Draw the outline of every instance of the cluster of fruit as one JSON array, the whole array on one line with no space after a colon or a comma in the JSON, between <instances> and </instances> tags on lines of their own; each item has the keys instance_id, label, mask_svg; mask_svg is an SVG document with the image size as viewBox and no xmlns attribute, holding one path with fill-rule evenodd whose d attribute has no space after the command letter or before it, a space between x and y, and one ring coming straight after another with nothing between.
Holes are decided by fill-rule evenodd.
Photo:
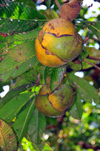
<instances>
[{"instance_id":1,"label":"cluster of fruit","mask_svg":"<svg viewBox=\"0 0 100 151\"><path fill-rule=\"evenodd\" d=\"M80 53L82 49L83 45L83 41L81 37L77 32L75 26L69 21L65 19L61 18L57 18L49 21L45 24L43 28L40 32L35 42L35 49L37 58L43 65L51 67L59 67L63 65L68 63L76 58ZM63 115L69 108L72 104L74 98L74 94L72 88L66 84L63 84L61 85L53 91L51 92L50 88L46 85L43 85L41 89L40 90L39 95L36 97L35 104L38 110L44 114L48 116L54 117Z\"/></svg>"}]
</instances>

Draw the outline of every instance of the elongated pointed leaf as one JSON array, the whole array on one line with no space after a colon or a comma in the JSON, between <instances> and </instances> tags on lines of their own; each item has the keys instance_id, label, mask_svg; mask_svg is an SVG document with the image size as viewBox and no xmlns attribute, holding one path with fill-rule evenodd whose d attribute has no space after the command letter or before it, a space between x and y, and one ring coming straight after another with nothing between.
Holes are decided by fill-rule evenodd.
<instances>
[{"instance_id":1,"label":"elongated pointed leaf","mask_svg":"<svg viewBox=\"0 0 100 151\"><path fill-rule=\"evenodd\" d=\"M43 65L39 63L39 64L34 67L31 69L30 69L17 78L16 82L14 83L15 84L10 87L13 88L13 89L20 86L28 84L27 85L28 88L30 85L30 87L34 85L38 85L37 84L38 75L40 75L39 84L43 84L44 82L44 70L45 66L43 66Z\"/></svg>"},{"instance_id":2,"label":"elongated pointed leaf","mask_svg":"<svg viewBox=\"0 0 100 151\"><path fill-rule=\"evenodd\" d=\"M47 144L46 143L43 149L43 151L53 151L53 149Z\"/></svg>"},{"instance_id":3,"label":"elongated pointed leaf","mask_svg":"<svg viewBox=\"0 0 100 151\"><path fill-rule=\"evenodd\" d=\"M21 43L26 42L30 40L30 41L36 38L37 38L38 35L41 29L42 28L37 28L31 31L27 32L26 32L15 34L11 36L6 37L4 40L4 42L7 42L7 45L8 43L10 48L10 44L14 43L12 44L16 45L21 44ZM3 40L2 39L2 41L3 41ZM12 49L12 46L11 47Z\"/></svg>"},{"instance_id":4,"label":"elongated pointed leaf","mask_svg":"<svg viewBox=\"0 0 100 151\"><path fill-rule=\"evenodd\" d=\"M14 0L17 2L21 2L19 3L23 2L24 4L29 6L33 8L34 10L36 7L36 6L34 2L35 1L27 0L29 1L25 0Z\"/></svg>"},{"instance_id":5,"label":"elongated pointed leaf","mask_svg":"<svg viewBox=\"0 0 100 151\"><path fill-rule=\"evenodd\" d=\"M100 21L96 21L98 22L93 22L87 25L88 27L98 38L100 41Z\"/></svg>"},{"instance_id":6,"label":"elongated pointed leaf","mask_svg":"<svg viewBox=\"0 0 100 151\"><path fill-rule=\"evenodd\" d=\"M25 104L29 101L30 97L31 96L33 92L30 92L26 93L19 95L16 97L15 97L5 104L0 110L0 118L6 121L7 122L11 122L12 121L14 117L16 117L18 113Z\"/></svg>"},{"instance_id":7,"label":"elongated pointed leaf","mask_svg":"<svg viewBox=\"0 0 100 151\"><path fill-rule=\"evenodd\" d=\"M34 7L34 9L28 6L23 4L24 3L10 2L8 1L4 3L1 3L0 8L0 32L3 33L8 33L6 34L10 33L12 34L16 32L18 33L19 32L23 32L31 30L36 28L40 25L44 23L42 22L45 21L45 17L38 12ZM37 20L38 19L40 20Z\"/></svg>"},{"instance_id":8,"label":"elongated pointed leaf","mask_svg":"<svg viewBox=\"0 0 100 151\"><path fill-rule=\"evenodd\" d=\"M46 143L42 141L40 144L38 144L32 143L35 150L36 151L53 151L53 149Z\"/></svg>"},{"instance_id":9,"label":"elongated pointed leaf","mask_svg":"<svg viewBox=\"0 0 100 151\"><path fill-rule=\"evenodd\" d=\"M76 71L78 71L82 69L87 69L93 66L94 65L92 65L88 63L87 63L83 60L84 58L91 63L96 64L100 61L98 60L93 59L96 58L100 58L100 50L98 49L93 48L95 47L84 47L84 52L83 50L78 58L78 59L82 61L79 61L75 60L74 62L70 62L69 64L70 68ZM89 57L86 56L90 55L89 56Z\"/></svg>"},{"instance_id":10,"label":"elongated pointed leaf","mask_svg":"<svg viewBox=\"0 0 100 151\"><path fill-rule=\"evenodd\" d=\"M5 81L10 78L12 77L13 78L18 77L16 76L20 75L29 69L33 67L38 64L39 61L37 59L35 54L34 45L34 39L33 41L29 41L21 44L17 46L16 46L9 51L7 55L3 60L0 65L0 80L1 78L4 82Z\"/></svg>"},{"instance_id":11,"label":"elongated pointed leaf","mask_svg":"<svg viewBox=\"0 0 100 151\"><path fill-rule=\"evenodd\" d=\"M39 20L33 19L30 20L26 19L28 20L22 19L13 19L5 18L1 18L0 21L0 26L1 24L0 28L0 32L3 33L11 33L12 34L16 32L17 33L26 32L34 29L37 28L45 22L45 20L41 21L43 20Z\"/></svg>"},{"instance_id":12,"label":"elongated pointed leaf","mask_svg":"<svg viewBox=\"0 0 100 151\"><path fill-rule=\"evenodd\" d=\"M51 90L54 90L61 82L64 76L64 74L66 71L66 67L53 68L47 67L45 69L44 75L46 84L50 85Z\"/></svg>"},{"instance_id":13,"label":"elongated pointed leaf","mask_svg":"<svg viewBox=\"0 0 100 151\"><path fill-rule=\"evenodd\" d=\"M70 112L69 110L69 114L74 118L77 119L81 119L83 111L81 99L80 95L77 89L75 96L74 102L72 106Z\"/></svg>"},{"instance_id":14,"label":"elongated pointed leaf","mask_svg":"<svg viewBox=\"0 0 100 151\"><path fill-rule=\"evenodd\" d=\"M37 110L37 108L35 108L35 109L32 116L31 120L28 127L28 135L29 135L31 140L35 143L40 143L41 138L45 129L46 124L45 117L44 115Z\"/></svg>"},{"instance_id":15,"label":"elongated pointed leaf","mask_svg":"<svg viewBox=\"0 0 100 151\"><path fill-rule=\"evenodd\" d=\"M100 40L100 21L93 22L85 21L79 21L81 22L76 25L79 26L81 25L84 29L84 27L87 28L88 26L88 30L89 29L96 35L99 40Z\"/></svg>"},{"instance_id":16,"label":"elongated pointed leaf","mask_svg":"<svg viewBox=\"0 0 100 151\"><path fill-rule=\"evenodd\" d=\"M31 69L27 71L17 78L16 83L15 81L14 85L10 85L12 86L10 87L14 89L20 86L26 85L26 89L27 88L30 86L32 86L36 84L37 76L37 74L35 70L34 69L33 67L32 69Z\"/></svg>"},{"instance_id":17,"label":"elongated pointed leaf","mask_svg":"<svg viewBox=\"0 0 100 151\"><path fill-rule=\"evenodd\" d=\"M12 89L2 98L0 98L0 108L10 100L15 97L16 99L16 97L20 92L24 91L27 87L27 85L22 85L24 86L20 86L14 89Z\"/></svg>"},{"instance_id":18,"label":"elongated pointed leaf","mask_svg":"<svg viewBox=\"0 0 100 151\"><path fill-rule=\"evenodd\" d=\"M81 98L83 101L92 103L92 99L93 99L95 103L100 102L100 101L97 90L91 85L88 83L89 82L85 80L76 76L72 73L68 76L70 77L68 78L72 80L74 85L76 86L74 87L80 88L78 90Z\"/></svg>"},{"instance_id":19,"label":"elongated pointed leaf","mask_svg":"<svg viewBox=\"0 0 100 151\"><path fill-rule=\"evenodd\" d=\"M0 151L8 151L6 150L12 151L17 150L17 141L14 133L13 132L13 131L9 125L7 123L0 119Z\"/></svg>"},{"instance_id":20,"label":"elongated pointed leaf","mask_svg":"<svg viewBox=\"0 0 100 151\"><path fill-rule=\"evenodd\" d=\"M22 141L21 140L25 135L26 134L29 122L32 117L32 115L34 111L35 107L34 102L34 98L31 103L18 115L16 119L14 125L13 123L13 128L15 132L18 139L18 142Z\"/></svg>"},{"instance_id":21,"label":"elongated pointed leaf","mask_svg":"<svg viewBox=\"0 0 100 151\"><path fill-rule=\"evenodd\" d=\"M23 4L25 3L20 3L12 1L11 2L7 1L4 2L6 2L5 5L1 5L4 3L1 3L0 8L0 15L2 18L6 18L19 19L39 19L37 18L41 19L44 19L45 17L39 13L36 9L37 8L32 8L27 5Z\"/></svg>"},{"instance_id":22,"label":"elongated pointed leaf","mask_svg":"<svg viewBox=\"0 0 100 151\"><path fill-rule=\"evenodd\" d=\"M45 147L45 142L43 140L41 143L37 144L33 142L32 141L33 148L34 146L35 151L39 151L43 150L44 145Z\"/></svg>"}]
</instances>

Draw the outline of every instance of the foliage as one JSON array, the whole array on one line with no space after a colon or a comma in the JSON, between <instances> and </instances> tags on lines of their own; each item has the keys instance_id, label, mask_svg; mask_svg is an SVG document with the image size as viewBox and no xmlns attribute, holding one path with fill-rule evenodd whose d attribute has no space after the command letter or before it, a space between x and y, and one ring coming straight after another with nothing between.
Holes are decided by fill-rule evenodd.
<instances>
[{"instance_id":1,"label":"foliage","mask_svg":"<svg viewBox=\"0 0 100 151\"><path fill-rule=\"evenodd\" d=\"M5 130L8 138L13 134L14 140L13 142L11 141L12 148L8 149L11 151L16 150L20 151L25 150L29 147L31 151L32 150L41 151L41 150L46 151L58 150L63 151L63 150L74 151L83 151L84 145L86 149L92 149L97 150L99 147L100 141L100 104L99 106L100 99L100 95L99 91L100 85L100 62L100 50L95 48L94 49L95 44L100 44L100 28L99 24L100 14L97 17L86 19L84 15L88 12L88 8L82 7L77 10L73 10L72 13L76 12L76 16L72 16L71 20L76 27L78 32L82 31L81 35L84 41L84 45L83 49L81 53L78 57L68 64L57 68L46 67L39 62L36 57L35 52L35 40L43 26L50 19L58 17L60 11L61 18L67 16L66 11L64 15L63 10L66 9L61 0L55 2L54 0L48 0L43 3L47 8L47 10L37 10L36 7L37 4L36 1L27 0L17 0L13 1L5 0L1 0L0 3L0 92L2 92L2 87L8 84L10 89L8 93L4 97L0 98L0 149L7 148L7 143L5 146L3 139L9 143L4 133ZM54 118L46 117L41 113L37 109L34 103L35 99L38 94L41 87L44 83L49 84L51 91L58 87L61 83L70 85L74 92L74 102L69 110L62 117ZM80 71L84 72L84 77L80 78L75 75L75 71ZM58 9L58 5L63 6L61 10ZM2 124L5 124L5 129L2 128ZM89 84L92 80L93 85ZM28 143L28 147L24 145ZM54 6L52 11L51 6ZM3 133L1 138L2 131ZM67 5L68 8L68 2Z\"/></svg>"}]
</instances>

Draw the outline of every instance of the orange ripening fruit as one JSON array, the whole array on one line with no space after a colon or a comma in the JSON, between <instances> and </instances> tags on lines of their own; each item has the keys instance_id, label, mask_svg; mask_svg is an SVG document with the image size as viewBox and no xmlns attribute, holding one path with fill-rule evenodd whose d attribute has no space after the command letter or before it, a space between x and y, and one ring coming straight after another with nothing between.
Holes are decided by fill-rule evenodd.
<instances>
[{"instance_id":1,"label":"orange ripening fruit","mask_svg":"<svg viewBox=\"0 0 100 151\"><path fill-rule=\"evenodd\" d=\"M53 19L46 23L36 39L35 44L35 49L37 58L43 65L51 67L58 67L70 62L71 61L75 59L80 53L82 49L83 45L83 41L81 37L77 32L75 26L69 21L65 19L59 18L55 18L57 19Z\"/></svg>"},{"instance_id":2,"label":"orange ripening fruit","mask_svg":"<svg viewBox=\"0 0 100 151\"><path fill-rule=\"evenodd\" d=\"M37 96L35 100L35 104L38 110L42 113L47 116L54 117L58 117L63 115L66 111L67 110L70 108L74 100L74 94L72 88L66 84L61 85L60 87L51 92L50 88L45 84L41 87L41 88L38 95Z\"/></svg>"}]
</instances>

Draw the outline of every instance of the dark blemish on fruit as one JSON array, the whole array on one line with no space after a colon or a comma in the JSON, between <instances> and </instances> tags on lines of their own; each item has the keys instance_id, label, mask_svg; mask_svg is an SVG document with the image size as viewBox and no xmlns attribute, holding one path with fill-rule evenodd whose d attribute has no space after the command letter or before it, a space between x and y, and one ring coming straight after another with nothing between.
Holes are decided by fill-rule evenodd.
<instances>
[{"instance_id":1,"label":"dark blemish on fruit","mask_svg":"<svg viewBox=\"0 0 100 151\"><path fill-rule=\"evenodd\" d=\"M45 52L48 56L50 53L46 50L45 51Z\"/></svg>"}]
</instances>

